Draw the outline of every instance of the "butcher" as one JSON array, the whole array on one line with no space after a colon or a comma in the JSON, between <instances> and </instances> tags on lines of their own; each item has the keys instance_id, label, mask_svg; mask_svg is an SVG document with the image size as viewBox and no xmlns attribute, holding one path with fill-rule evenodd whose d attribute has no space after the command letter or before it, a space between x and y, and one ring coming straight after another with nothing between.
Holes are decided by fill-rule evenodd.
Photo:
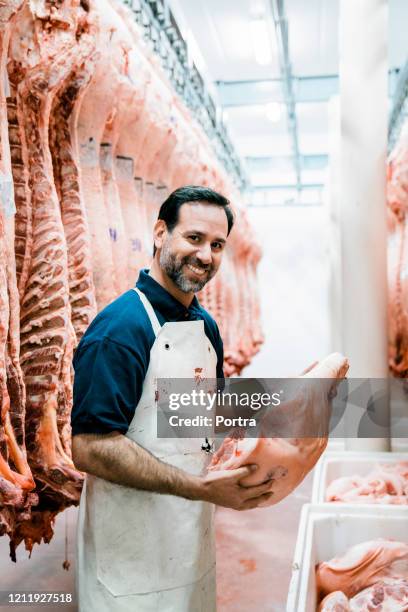
<instances>
[{"instance_id":1,"label":"butcher","mask_svg":"<svg viewBox=\"0 0 408 612\"><path fill-rule=\"evenodd\" d=\"M150 269L141 271L135 287L126 292L98 314L82 338L74 357L75 378L72 417L72 452L76 467L86 473L78 520L77 585L80 612L215 612L215 548L213 518L215 505L241 510L252 509L269 499L271 482L249 487L241 486L240 481L258 468L254 464L225 472L204 474L209 459L208 446L200 439L158 439L156 426L155 379L193 378L198 367L206 378L223 378L223 345L217 325L195 296L218 271L234 220L228 199L210 189L201 187L183 187L172 193L162 205L153 231L154 251Z\"/></svg>"}]
</instances>

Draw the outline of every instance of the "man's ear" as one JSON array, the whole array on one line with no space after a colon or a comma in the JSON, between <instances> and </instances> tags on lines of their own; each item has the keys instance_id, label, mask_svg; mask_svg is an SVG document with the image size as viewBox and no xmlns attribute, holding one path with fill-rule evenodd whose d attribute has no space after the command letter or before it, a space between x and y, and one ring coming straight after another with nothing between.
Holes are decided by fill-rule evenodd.
<instances>
[{"instance_id":1,"label":"man's ear","mask_svg":"<svg viewBox=\"0 0 408 612\"><path fill-rule=\"evenodd\" d=\"M164 242L167 236L168 232L166 224L164 220L159 219L156 222L153 229L154 244L157 249L161 249Z\"/></svg>"}]
</instances>

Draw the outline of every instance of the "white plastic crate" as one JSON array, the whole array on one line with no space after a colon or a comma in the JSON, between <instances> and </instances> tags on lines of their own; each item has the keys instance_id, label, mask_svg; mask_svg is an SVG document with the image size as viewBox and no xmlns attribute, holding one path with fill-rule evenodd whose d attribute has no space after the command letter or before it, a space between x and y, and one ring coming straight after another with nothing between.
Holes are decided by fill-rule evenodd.
<instances>
[{"instance_id":1,"label":"white plastic crate","mask_svg":"<svg viewBox=\"0 0 408 612\"><path fill-rule=\"evenodd\" d=\"M325 500L325 493L328 485L337 478L356 475L364 476L378 463L389 463L401 461L408 461L408 453L384 452L357 452L353 451L337 452L325 452L320 459L314 471L312 494L312 503L323 503ZM408 511L408 506L405 507L406 511Z\"/></svg>"},{"instance_id":2,"label":"white plastic crate","mask_svg":"<svg viewBox=\"0 0 408 612\"><path fill-rule=\"evenodd\" d=\"M402 508L395 506L371 506L323 504L306 504L302 510L294 558L292 575L287 602L287 612L315 612L317 604L315 573L315 568L317 564L344 553L353 546L362 542L381 537L408 542L408 526L407 513Z\"/></svg>"}]
</instances>

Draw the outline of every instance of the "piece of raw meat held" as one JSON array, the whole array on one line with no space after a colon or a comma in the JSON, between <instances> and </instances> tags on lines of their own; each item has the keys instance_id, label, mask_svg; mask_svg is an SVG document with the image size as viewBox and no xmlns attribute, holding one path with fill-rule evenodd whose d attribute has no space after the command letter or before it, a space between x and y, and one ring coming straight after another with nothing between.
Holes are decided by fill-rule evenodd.
<instances>
[{"instance_id":1,"label":"piece of raw meat held","mask_svg":"<svg viewBox=\"0 0 408 612\"><path fill-rule=\"evenodd\" d=\"M319 564L316 569L316 585L319 599L335 591L341 591L349 598L353 597L365 589L382 580L395 579L408 579L408 543L379 538L375 540L363 542L350 548L345 554Z\"/></svg>"},{"instance_id":2,"label":"piece of raw meat held","mask_svg":"<svg viewBox=\"0 0 408 612\"><path fill-rule=\"evenodd\" d=\"M326 447L328 439L327 426L323 426L323 432L321 436L288 438L278 437L268 437L248 438L230 437L226 438L220 448L214 455L209 470L217 470L236 469L242 466L252 464L258 465L258 469L240 482L245 486L257 485L271 479L271 497L261 505L265 506L276 504L289 495L301 482L314 466ZM281 412L293 418L297 411L300 415L294 427L310 426L311 421L316 424L316 432L321 421L329 423L330 408L328 396L346 375L348 368L348 359L335 352L317 365L302 378L328 379L326 389L322 388L323 382L318 380L316 385L307 384L305 394L301 389L294 399L280 406ZM260 422L260 430L271 432L268 414Z\"/></svg>"}]
</instances>

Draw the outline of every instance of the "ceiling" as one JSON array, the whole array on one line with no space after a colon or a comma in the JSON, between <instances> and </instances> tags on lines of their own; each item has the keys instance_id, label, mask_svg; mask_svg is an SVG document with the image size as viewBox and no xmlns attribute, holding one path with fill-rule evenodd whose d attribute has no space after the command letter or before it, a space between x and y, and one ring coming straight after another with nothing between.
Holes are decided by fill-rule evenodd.
<instances>
[{"instance_id":1,"label":"ceiling","mask_svg":"<svg viewBox=\"0 0 408 612\"><path fill-rule=\"evenodd\" d=\"M294 130L290 128L279 60L279 49L274 25L270 0L169 0L170 6L189 45L189 51L215 98L223 110L223 118L237 153L242 160L252 187L252 202L281 204L291 202L315 203L320 201L327 172L329 141L329 99L338 92L338 66L339 62L338 39L339 0L283 0L288 26L288 59L291 66L291 85L295 107L296 124ZM399 71L404 65L408 56L408 46L406 34L408 22L408 0L389 0L389 34L390 106ZM265 14L272 54L268 65L259 65L255 58L249 23L258 14ZM267 105L272 102L279 103L280 117L268 118ZM298 146L298 155L294 155L294 131ZM302 188L300 193L296 188L298 180Z\"/></svg>"}]
</instances>

